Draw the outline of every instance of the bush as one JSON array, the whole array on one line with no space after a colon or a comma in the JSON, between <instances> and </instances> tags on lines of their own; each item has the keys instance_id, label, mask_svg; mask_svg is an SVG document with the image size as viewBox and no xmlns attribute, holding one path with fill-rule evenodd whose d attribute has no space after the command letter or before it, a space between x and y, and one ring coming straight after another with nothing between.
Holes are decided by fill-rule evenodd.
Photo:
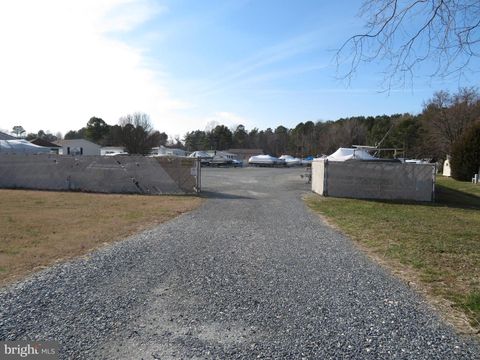
<instances>
[{"instance_id":1,"label":"bush","mask_svg":"<svg viewBox=\"0 0 480 360\"><path fill-rule=\"evenodd\" d=\"M451 163L452 177L457 180L468 181L472 179L473 175L479 172L480 164L480 122L476 122L473 126L466 130L462 136L455 142L452 148Z\"/></svg>"}]
</instances>

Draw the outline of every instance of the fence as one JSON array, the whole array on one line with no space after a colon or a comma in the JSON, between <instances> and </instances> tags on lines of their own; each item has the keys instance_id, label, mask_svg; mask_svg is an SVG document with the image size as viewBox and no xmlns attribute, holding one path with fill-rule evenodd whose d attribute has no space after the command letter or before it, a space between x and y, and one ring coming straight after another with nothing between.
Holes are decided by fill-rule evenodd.
<instances>
[{"instance_id":1,"label":"fence","mask_svg":"<svg viewBox=\"0 0 480 360\"><path fill-rule=\"evenodd\" d=\"M45 155L32 155L11 154L7 155L0 155L0 188L76 191L107 193L167 194L183 194L196 193L200 191L200 165L196 159L180 157L109 156L77 156Z\"/></svg>"},{"instance_id":2,"label":"fence","mask_svg":"<svg viewBox=\"0 0 480 360\"><path fill-rule=\"evenodd\" d=\"M371 199L405 200L422 201L434 201L435 169L435 164L423 164L377 161L364 161L356 160L341 162L323 160L315 160L312 164L312 190L317 193L326 196Z\"/></svg>"}]
</instances>

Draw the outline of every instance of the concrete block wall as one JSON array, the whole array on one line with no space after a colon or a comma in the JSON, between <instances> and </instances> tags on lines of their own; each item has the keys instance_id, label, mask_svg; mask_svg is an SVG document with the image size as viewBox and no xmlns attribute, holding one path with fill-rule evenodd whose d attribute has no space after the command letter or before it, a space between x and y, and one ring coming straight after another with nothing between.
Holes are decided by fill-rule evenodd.
<instances>
[{"instance_id":1,"label":"concrete block wall","mask_svg":"<svg viewBox=\"0 0 480 360\"><path fill-rule=\"evenodd\" d=\"M315 160L312 165L312 190L325 196L370 199L429 201L434 201L435 169L435 164L422 164L376 161L354 161L337 162L321 160Z\"/></svg>"},{"instance_id":2,"label":"concrete block wall","mask_svg":"<svg viewBox=\"0 0 480 360\"><path fill-rule=\"evenodd\" d=\"M177 194L194 193L196 181L192 168L196 166L194 159L176 158L154 158L138 156L77 156L45 155L0 155L0 188L16 188L46 190L78 191L108 193L166 194Z\"/></svg>"}]
</instances>

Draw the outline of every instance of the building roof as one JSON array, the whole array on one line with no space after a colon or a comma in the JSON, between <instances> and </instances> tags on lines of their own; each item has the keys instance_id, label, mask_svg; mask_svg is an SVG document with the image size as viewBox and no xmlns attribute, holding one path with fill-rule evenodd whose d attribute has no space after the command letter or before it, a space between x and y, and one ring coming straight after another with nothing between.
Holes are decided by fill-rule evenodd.
<instances>
[{"instance_id":1,"label":"building roof","mask_svg":"<svg viewBox=\"0 0 480 360\"><path fill-rule=\"evenodd\" d=\"M264 153L263 149L229 149L228 152L236 154L252 154L250 153L262 154Z\"/></svg>"},{"instance_id":2,"label":"building roof","mask_svg":"<svg viewBox=\"0 0 480 360\"><path fill-rule=\"evenodd\" d=\"M14 153L29 154L48 153L51 151L48 147L44 147L33 144L23 139L17 139L13 140L0 140L0 153Z\"/></svg>"},{"instance_id":3,"label":"building roof","mask_svg":"<svg viewBox=\"0 0 480 360\"><path fill-rule=\"evenodd\" d=\"M3 132L0 132L0 140L13 140L17 139L15 137L10 135Z\"/></svg>"},{"instance_id":4,"label":"building roof","mask_svg":"<svg viewBox=\"0 0 480 360\"><path fill-rule=\"evenodd\" d=\"M31 139L30 143L40 146L42 146L52 148L57 148L62 147L58 145L48 141L44 139L38 138L36 138L32 140Z\"/></svg>"},{"instance_id":5,"label":"building roof","mask_svg":"<svg viewBox=\"0 0 480 360\"><path fill-rule=\"evenodd\" d=\"M65 146L70 146L79 142L87 143L95 146L99 148L101 148L101 146L90 141L85 139L75 139L67 140L63 139L65 140L58 140L53 143L62 147Z\"/></svg>"}]
</instances>

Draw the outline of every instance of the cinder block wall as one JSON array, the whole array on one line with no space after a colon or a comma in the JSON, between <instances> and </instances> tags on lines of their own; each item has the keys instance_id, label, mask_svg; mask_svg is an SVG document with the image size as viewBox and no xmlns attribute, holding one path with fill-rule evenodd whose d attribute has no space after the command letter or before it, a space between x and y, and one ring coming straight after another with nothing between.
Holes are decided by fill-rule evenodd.
<instances>
[{"instance_id":1,"label":"cinder block wall","mask_svg":"<svg viewBox=\"0 0 480 360\"><path fill-rule=\"evenodd\" d=\"M154 158L138 156L77 156L45 155L0 155L0 188L17 188L47 190L63 190L108 193L170 194L195 193L195 176L192 170L195 166L195 159L175 158Z\"/></svg>"},{"instance_id":2,"label":"cinder block wall","mask_svg":"<svg viewBox=\"0 0 480 360\"><path fill-rule=\"evenodd\" d=\"M319 160L312 163L312 191L326 196L371 199L430 201L434 201L435 168L434 164L401 163L377 161L354 161L338 162Z\"/></svg>"}]
</instances>

